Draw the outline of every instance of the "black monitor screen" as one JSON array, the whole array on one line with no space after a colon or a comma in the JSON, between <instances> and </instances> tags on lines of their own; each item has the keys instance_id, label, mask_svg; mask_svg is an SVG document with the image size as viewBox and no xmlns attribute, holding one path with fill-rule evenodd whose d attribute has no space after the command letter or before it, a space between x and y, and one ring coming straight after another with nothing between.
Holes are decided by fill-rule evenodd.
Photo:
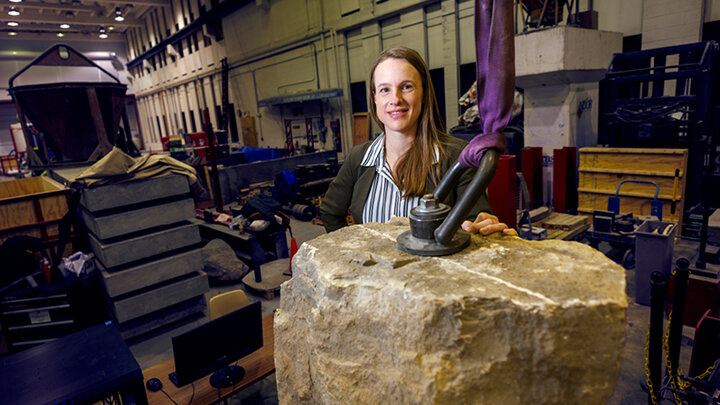
<instances>
[{"instance_id":1,"label":"black monitor screen","mask_svg":"<svg viewBox=\"0 0 720 405\"><path fill-rule=\"evenodd\" d=\"M179 386L186 385L247 355L263 347L261 303L257 302L208 322L194 329L172 338L176 372L174 382Z\"/></svg>"}]
</instances>

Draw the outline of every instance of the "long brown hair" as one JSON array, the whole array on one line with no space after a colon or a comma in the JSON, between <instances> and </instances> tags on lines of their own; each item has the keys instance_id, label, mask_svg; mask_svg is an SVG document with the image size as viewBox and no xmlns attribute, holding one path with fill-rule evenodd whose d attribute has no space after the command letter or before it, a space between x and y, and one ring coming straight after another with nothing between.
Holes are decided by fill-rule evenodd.
<instances>
[{"instance_id":1,"label":"long brown hair","mask_svg":"<svg viewBox=\"0 0 720 405\"><path fill-rule=\"evenodd\" d=\"M420 55L415 50L401 46L384 50L377 58L372 66L370 78L369 106L371 115L381 129L385 131L384 125L379 119L374 99L375 93L374 76L377 66L382 62L391 58L404 60L411 64L420 74L423 93L422 106L416 135L412 146L398 161L392 174L393 179L405 196L419 196L424 195L429 176L433 183L437 184L439 176L439 164L433 171L434 153L435 147L439 148L440 156L444 155L443 145L449 137L446 133L442 122L428 68Z\"/></svg>"}]
</instances>

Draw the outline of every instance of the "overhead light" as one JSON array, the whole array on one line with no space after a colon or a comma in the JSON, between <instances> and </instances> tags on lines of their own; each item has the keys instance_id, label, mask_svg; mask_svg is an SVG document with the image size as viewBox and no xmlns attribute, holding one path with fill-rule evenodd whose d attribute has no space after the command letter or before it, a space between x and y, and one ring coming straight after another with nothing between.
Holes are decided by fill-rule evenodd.
<instances>
[{"instance_id":1,"label":"overhead light","mask_svg":"<svg viewBox=\"0 0 720 405\"><path fill-rule=\"evenodd\" d=\"M124 21L125 18L124 17L121 9L119 8L121 7L116 7L115 11L115 15L114 20L120 22Z\"/></svg>"},{"instance_id":2,"label":"overhead light","mask_svg":"<svg viewBox=\"0 0 720 405\"><path fill-rule=\"evenodd\" d=\"M60 32L59 31L56 35L56 36L62 38L60 37L64 37L64 33Z\"/></svg>"},{"instance_id":3,"label":"overhead light","mask_svg":"<svg viewBox=\"0 0 720 405\"><path fill-rule=\"evenodd\" d=\"M106 39L108 36L105 29L106 28L100 27L99 32L99 38L104 39Z\"/></svg>"},{"instance_id":4,"label":"overhead light","mask_svg":"<svg viewBox=\"0 0 720 405\"><path fill-rule=\"evenodd\" d=\"M12 3L18 3L22 2L22 0L8 0Z\"/></svg>"},{"instance_id":5,"label":"overhead light","mask_svg":"<svg viewBox=\"0 0 720 405\"><path fill-rule=\"evenodd\" d=\"M116 28L112 25L111 25L107 27L107 30L112 31Z\"/></svg>"},{"instance_id":6,"label":"overhead light","mask_svg":"<svg viewBox=\"0 0 720 405\"><path fill-rule=\"evenodd\" d=\"M8 35L12 36L16 36L17 34L18 33L14 31L10 31L9 33L8 31Z\"/></svg>"},{"instance_id":7,"label":"overhead light","mask_svg":"<svg viewBox=\"0 0 720 405\"><path fill-rule=\"evenodd\" d=\"M17 10L16 10L14 6L13 7L12 6L8 12L8 15L13 16L19 16L20 14L21 13Z\"/></svg>"},{"instance_id":8,"label":"overhead light","mask_svg":"<svg viewBox=\"0 0 720 405\"><path fill-rule=\"evenodd\" d=\"M16 27L20 24L18 22L14 21L9 21L7 24L8 26L12 27Z\"/></svg>"},{"instance_id":9,"label":"overhead light","mask_svg":"<svg viewBox=\"0 0 720 405\"><path fill-rule=\"evenodd\" d=\"M60 24L60 28L62 29L66 29L70 28L70 25L66 23L62 23L64 24Z\"/></svg>"}]
</instances>

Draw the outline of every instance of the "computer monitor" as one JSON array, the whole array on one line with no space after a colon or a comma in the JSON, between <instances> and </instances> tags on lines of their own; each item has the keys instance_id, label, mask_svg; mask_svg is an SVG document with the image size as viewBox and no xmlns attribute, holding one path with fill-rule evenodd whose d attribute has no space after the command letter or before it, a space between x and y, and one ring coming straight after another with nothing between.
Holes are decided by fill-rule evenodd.
<instances>
[{"instance_id":1,"label":"computer monitor","mask_svg":"<svg viewBox=\"0 0 720 405\"><path fill-rule=\"evenodd\" d=\"M228 387L240 381L245 373L242 367L230 366L231 363L263 347L261 303L256 302L208 322L180 335L172 338L173 351L176 371L169 375L171 381L178 386L186 385L212 372L219 370L211 377L210 382L213 387Z\"/></svg>"}]
</instances>

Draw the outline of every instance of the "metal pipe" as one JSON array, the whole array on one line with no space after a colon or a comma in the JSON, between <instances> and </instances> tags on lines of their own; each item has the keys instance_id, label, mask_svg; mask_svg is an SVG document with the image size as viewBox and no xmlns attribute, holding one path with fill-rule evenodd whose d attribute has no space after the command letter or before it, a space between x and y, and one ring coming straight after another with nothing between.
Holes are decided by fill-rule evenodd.
<instances>
[{"instance_id":1,"label":"metal pipe","mask_svg":"<svg viewBox=\"0 0 720 405\"><path fill-rule=\"evenodd\" d=\"M684 321L685 306L689 273L688 269L690 262L685 258L679 258L676 263L676 268L674 280L673 303L669 329L668 345L669 345L668 353L670 368L666 373L670 376L676 376L679 365L679 358L682 335L682 329Z\"/></svg>"},{"instance_id":2,"label":"metal pipe","mask_svg":"<svg viewBox=\"0 0 720 405\"><path fill-rule=\"evenodd\" d=\"M435 231L435 238L436 242L444 245L451 241L459 228L462 222L466 219L475 203L482 195L491 181L497 167L499 154L495 149L490 149L485 152L475 175L471 183L464 194L456 204L443 222Z\"/></svg>"},{"instance_id":3,"label":"metal pipe","mask_svg":"<svg viewBox=\"0 0 720 405\"><path fill-rule=\"evenodd\" d=\"M653 398L657 398L658 392L661 384L662 368L662 341L663 329L664 307L667 290L667 279L663 273L655 271L650 275L651 293L651 308L649 325L648 352L648 357L647 361L649 373L650 387L649 385L650 394L648 397L648 405L654 405Z\"/></svg>"}]
</instances>

